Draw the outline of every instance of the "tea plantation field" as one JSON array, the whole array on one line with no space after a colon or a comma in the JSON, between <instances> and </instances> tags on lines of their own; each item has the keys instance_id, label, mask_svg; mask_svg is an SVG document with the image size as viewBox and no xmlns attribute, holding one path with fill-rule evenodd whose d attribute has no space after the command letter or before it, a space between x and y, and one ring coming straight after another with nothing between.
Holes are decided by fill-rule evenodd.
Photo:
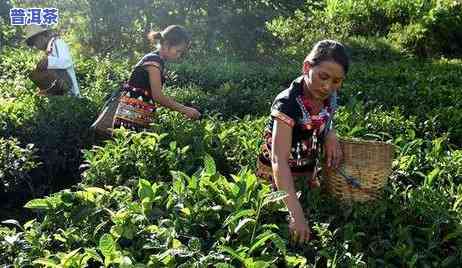
<instances>
[{"instance_id":1,"label":"tea plantation field","mask_svg":"<svg viewBox=\"0 0 462 268\"><path fill-rule=\"evenodd\" d=\"M191 121L175 112L160 108L150 132L134 133L120 129L113 140L95 140L89 128L106 96L128 77L132 62L108 57L78 57L75 62L77 75L84 98L38 96L27 75L38 59L24 48L5 48L0 55L0 247L0 266L13 267L411 267L462 267L462 61L446 59L420 60L408 57L388 62L363 60L355 61L340 93L340 107L335 120L339 135L392 142L396 150L392 173L380 199L374 202L343 204L321 190L303 191L305 208L309 209L312 239L303 246L289 244L285 207L281 201L285 193L273 192L254 175L256 158L272 100L299 73L301 64L262 64L212 58L199 60L187 59L184 63L170 64L166 92L181 102L199 106L205 115L201 120Z\"/></svg>"}]
</instances>

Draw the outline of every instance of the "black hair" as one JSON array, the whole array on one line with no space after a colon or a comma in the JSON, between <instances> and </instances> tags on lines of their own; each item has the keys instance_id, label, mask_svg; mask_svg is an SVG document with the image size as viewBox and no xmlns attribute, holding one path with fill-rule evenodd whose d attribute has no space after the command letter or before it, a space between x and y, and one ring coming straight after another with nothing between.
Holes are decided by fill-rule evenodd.
<instances>
[{"instance_id":1,"label":"black hair","mask_svg":"<svg viewBox=\"0 0 462 268\"><path fill-rule=\"evenodd\" d=\"M319 64L324 61L333 61L339 64L343 67L345 75L347 74L350 64L350 60L348 54L344 45L337 41L331 40L323 40L316 43L309 54L307 56L304 61L309 63L314 66Z\"/></svg>"},{"instance_id":2,"label":"black hair","mask_svg":"<svg viewBox=\"0 0 462 268\"><path fill-rule=\"evenodd\" d=\"M160 42L161 45L164 45L166 43L170 46L177 46L183 44L189 47L191 40L191 36L183 26L177 25L170 25L160 32L151 31L148 35L148 40L153 43Z\"/></svg>"}]
</instances>

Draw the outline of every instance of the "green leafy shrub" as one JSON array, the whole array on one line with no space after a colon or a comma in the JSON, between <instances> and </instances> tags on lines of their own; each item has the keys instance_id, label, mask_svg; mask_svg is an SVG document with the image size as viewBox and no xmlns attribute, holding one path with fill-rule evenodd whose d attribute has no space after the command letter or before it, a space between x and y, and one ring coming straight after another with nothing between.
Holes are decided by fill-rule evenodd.
<instances>
[{"instance_id":1,"label":"green leafy shrub","mask_svg":"<svg viewBox=\"0 0 462 268\"><path fill-rule=\"evenodd\" d=\"M175 141L167 142L167 145L163 141L168 134L145 133L131 133L128 131L120 130L113 140L106 141L103 147L96 146L93 149L84 151L85 164L88 168L82 175L84 184L97 186L110 185L129 185L140 178L156 181L166 180L169 176L169 171L174 170L179 168L181 163L187 161L191 161L194 155L188 154L188 147L178 147Z\"/></svg>"},{"instance_id":2,"label":"green leafy shrub","mask_svg":"<svg viewBox=\"0 0 462 268\"><path fill-rule=\"evenodd\" d=\"M8 139L0 138L0 191L2 194L18 192L24 189L19 187L29 187L29 191L33 194L33 184L31 181L30 173L39 166L36 154L35 156L36 151L32 143L22 147L16 139Z\"/></svg>"},{"instance_id":3,"label":"green leafy shrub","mask_svg":"<svg viewBox=\"0 0 462 268\"><path fill-rule=\"evenodd\" d=\"M348 77L352 79L345 83L340 92L339 104L352 105L358 102L364 102L366 112L382 105L384 110L393 110L394 106L398 106L405 117L415 116L418 127L417 136L424 137L437 137L446 132L450 134L451 142L459 145L461 129L460 103L456 101L462 97L458 88L462 72L460 60L449 60L445 59L435 60L422 60L408 59L390 62L386 65L380 64L370 64L366 63L354 65Z\"/></svg>"},{"instance_id":4,"label":"green leafy shrub","mask_svg":"<svg viewBox=\"0 0 462 268\"><path fill-rule=\"evenodd\" d=\"M62 263L73 258L107 265L120 263L143 264L153 266L174 266L182 264L213 265L223 262L231 262L238 266L244 263L265 263L275 256L279 256L287 250L284 240L279 236L275 219L267 216L270 211L276 211L282 207L279 202L285 195L280 192L271 193L269 186L259 184L254 174L243 170L230 181L226 179L217 172L213 159L206 156L203 169L191 176L179 172L172 172L173 181L169 183L155 182L139 179L132 189L123 186L102 188L87 187L74 191L65 190L43 199L34 199L27 203L25 207L43 212L42 221L31 221L22 226L12 221L3 224L15 224L19 228L16 232L0 229L0 246L6 259L16 264ZM21 251L12 251L18 245L24 245ZM11 236L16 236L16 241L11 240Z\"/></svg>"},{"instance_id":5,"label":"green leafy shrub","mask_svg":"<svg viewBox=\"0 0 462 268\"><path fill-rule=\"evenodd\" d=\"M351 8L345 10L345 20L320 28L316 35L305 36L305 20L312 14L325 14L324 5L313 7L311 13L300 12L300 17L290 22L299 32L292 36L282 19L279 31L293 42L293 51L301 56L294 63L282 64L277 60L270 66L240 63L225 57L217 59L189 59L181 64L172 64L167 93L180 101L202 107L205 117L197 121L187 120L183 115L160 108L150 133L133 134L122 130L114 140L84 152L83 183L45 198L31 200L26 206L38 212L37 218L22 225L13 221L2 222L16 230L0 227L0 265L31 266L154 266L272 267L334 266L345 267L419 266L458 267L462 265L461 207L462 203L460 138L461 132L460 80L462 73L459 60L420 60L404 57L384 38L348 37L357 59L340 93L340 107L336 116L337 131L340 135L391 141L395 145L396 153L392 174L381 200L346 207L316 190L302 192L302 203L310 212L312 239L307 245L296 247L289 244L285 208L271 203L283 197L281 193L270 193L268 186L260 184L252 173L272 100L300 71L301 61L315 38L342 33L342 29L361 31L385 14L384 21L391 17L403 25L415 14L426 14L425 7L406 10L407 1L385 1L394 7L371 13L372 4L346 1L345 5L368 9L361 14ZM50 184L75 182L80 173L77 169L82 160L81 148L89 148L92 141L87 132L104 97L128 77L129 61L117 61L114 56L88 58L76 57L77 73L86 101L63 97L45 99L33 95L33 86L27 79L27 68L33 67L35 56L21 49L7 49L1 54L0 103L0 135L7 144L16 139L12 146L28 156L22 145L33 143L42 165L35 168L34 183L50 180ZM331 9L331 17L320 18L318 23L331 22L339 10ZM389 24L382 24L377 31L386 31ZM329 7L344 4L332 0ZM435 13L438 24L444 17ZM420 19L412 22L424 25Z\"/></svg>"},{"instance_id":6,"label":"green leafy shrub","mask_svg":"<svg viewBox=\"0 0 462 268\"><path fill-rule=\"evenodd\" d=\"M89 100L93 102L98 106L102 105L105 98L114 91L120 89L121 84L129 78L129 73L131 70L127 60L123 60L115 59L113 55L108 55L104 56L97 56L89 58L87 57L77 57L75 61L77 79L81 88L81 93Z\"/></svg>"},{"instance_id":7,"label":"green leafy shrub","mask_svg":"<svg viewBox=\"0 0 462 268\"><path fill-rule=\"evenodd\" d=\"M5 47L0 54L0 97L5 98L13 98L33 94L36 90L28 76L29 71L33 69L38 61L39 53L33 53L31 49L23 48L17 48Z\"/></svg>"},{"instance_id":8,"label":"green leafy shrub","mask_svg":"<svg viewBox=\"0 0 462 268\"><path fill-rule=\"evenodd\" d=\"M4 102L0 109L0 137L15 137L23 144L33 143L37 151L37 155L42 163L38 175L40 179L49 189L58 188L63 185L68 185L78 178L78 168L82 156L80 150L88 146L93 141L88 129L96 113L95 107L87 100L64 96L60 97L43 98L33 95L11 101Z\"/></svg>"},{"instance_id":9,"label":"green leafy shrub","mask_svg":"<svg viewBox=\"0 0 462 268\"><path fill-rule=\"evenodd\" d=\"M390 39L404 49L417 55L422 56L447 55L460 55L460 51L462 47L462 36L460 32L462 25L462 3L455 1L436 1L436 4L420 19L416 19L415 22L408 24L398 24L393 27L390 33Z\"/></svg>"},{"instance_id":10,"label":"green leafy shrub","mask_svg":"<svg viewBox=\"0 0 462 268\"><path fill-rule=\"evenodd\" d=\"M356 105L342 107L336 112L334 120L338 134L345 137L368 138L387 141L394 140L396 141L403 140L407 141L415 138L417 127L416 119L414 117L408 118L404 116L402 111L397 107L391 111L384 111L380 106L375 108L368 112L361 103L354 104Z\"/></svg>"},{"instance_id":11,"label":"green leafy shrub","mask_svg":"<svg viewBox=\"0 0 462 268\"><path fill-rule=\"evenodd\" d=\"M460 202L448 197L451 193L441 188L402 188L397 180L391 182L382 199L372 203L356 204L349 206L336 202L318 191L310 191L304 198L307 207L311 207L312 239L306 246L295 247L288 243L286 213L278 202L286 195L280 192L271 192L268 185L259 184L253 172L244 170L228 179L219 174L211 157L205 156L203 168L189 176L182 172L172 171L172 182L153 182L141 179L130 186L109 186L102 188L83 186L73 191L65 190L45 198L32 200L25 206L42 213L40 219L28 222L23 226L13 221L7 221L3 224L15 225L17 230L0 228L0 253L4 260L16 265L77 263L114 265L119 264L162 266L194 265L217 266L225 263L234 267L250 264L264 266L273 263L280 265L302 264L321 265L326 262L344 266L385 265L422 265L429 263L444 266L457 266L460 262L462 239L457 209Z\"/></svg>"},{"instance_id":12,"label":"green leafy shrub","mask_svg":"<svg viewBox=\"0 0 462 268\"><path fill-rule=\"evenodd\" d=\"M263 131L269 117L265 116L256 118L247 116L241 119L236 119L224 120L220 115L205 116L200 122L194 122L186 119L181 115L174 113L163 113L153 125L152 129L157 132L162 133L167 133L167 140L176 142L178 146L183 147L188 146L190 151L193 156L201 157L207 154L211 155L216 160L216 164L219 172L225 175L237 173L244 166L254 169L262 138ZM195 160L181 169L189 174L194 171L200 163L200 157Z\"/></svg>"},{"instance_id":13,"label":"green leafy shrub","mask_svg":"<svg viewBox=\"0 0 462 268\"><path fill-rule=\"evenodd\" d=\"M228 83L239 87L257 89L263 91L270 89L276 85L287 84L288 77L294 77L301 72L302 62L295 68L291 68L278 64L275 59L274 65L264 66L257 62L244 62L236 60L236 58L223 56L219 57L211 57L206 60L199 58L188 58L180 63L170 64L166 67L174 73L174 85L183 87L188 85L193 84L203 89L207 92L219 93L219 88Z\"/></svg>"},{"instance_id":14,"label":"green leafy shrub","mask_svg":"<svg viewBox=\"0 0 462 268\"><path fill-rule=\"evenodd\" d=\"M0 5L0 51L5 47L8 45L13 45L17 42L18 28L20 27L17 27L10 25L9 20L9 12L10 8L12 8L10 4L6 1L3 1Z\"/></svg>"},{"instance_id":15,"label":"green leafy shrub","mask_svg":"<svg viewBox=\"0 0 462 268\"><path fill-rule=\"evenodd\" d=\"M353 1L326 0L323 10L329 17L341 21L346 21L350 23L349 34L350 36L357 35L367 36L372 35L382 35L388 33L392 25L396 23L407 24L426 13L431 7L435 5L437 1L424 1L420 0L414 1L405 1L395 0L387 1L381 0L365 1L367 0ZM331 24L336 23L332 19Z\"/></svg>"},{"instance_id":16,"label":"green leafy shrub","mask_svg":"<svg viewBox=\"0 0 462 268\"><path fill-rule=\"evenodd\" d=\"M213 90L208 90L195 86L167 88L166 93L185 105L191 105L199 109L205 115L220 114L226 120L236 118L242 118L248 115L259 116L268 114L273 99L282 88L280 85L268 85L268 88L262 89L256 89L251 86L235 84L230 82L224 82L221 86Z\"/></svg>"},{"instance_id":17,"label":"green leafy shrub","mask_svg":"<svg viewBox=\"0 0 462 268\"><path fill-rule=\"evenodd\" d=\"M309 52L309 49L318 41L324 39L334 39L342 41L349 35L349 30L351 26L349 21L343 20L341 18L333 17L328 10L313 7L308 4L304 8L304 10L296 10L292 17L285 18L281 16L267 23L267 27L270 32L282 41L283 51L286 54L300 58L300 63Z\"/></svg>"},{"instance_id":18,"label":"green leafy shrub","mask_svg":"<svg viewBox=\"0 0 462 268\"><path fill-rule=\"evenodd\" d=\"M297 55L301 57L309 52L305 50L321 39L336 39L347 43L350 38L354 39L360 36L374 37L381 36L393 41L394 45L401 48L406 53L421 56L454 55L460 55L461 40L460 29L462 21L461 17L462 3L449 0L435 1L386 1L380 0L368 1L364 0L356 1L327 0L316 4L308 2L299 10L295 11L291 17L278 17L267 24L268 30L284 42L285 52L291 55Z\"/></svg>"},{"instance_id":19,"label":"green leafy shrub","mask_svg":"<svg viewBox=\"0 0 462 268\"><path fill-rule=\"evenodd\" d=\"M86 150L84 155L85 165L88 169L83 173L83 183L90 185L119 185L128 183L139 178L143 178L155 180L171 180L169 170L181 170L187 174L193 174L201 164L205 155L212 155L216 160L216 164L219 172L225 175L236 173L244 166L254 169L261 143L264 126L267 121L267 116L256 119L248 117L222 122L219 116L209 116L199 121L193 121L186 119L183 115L173 112L162 110L156 116L156 120L152 126L152 133L140 133L136 134L122 131L112 140L106 142L101 146L97 146L90 150Z\"/></svg>"}]
</instances>

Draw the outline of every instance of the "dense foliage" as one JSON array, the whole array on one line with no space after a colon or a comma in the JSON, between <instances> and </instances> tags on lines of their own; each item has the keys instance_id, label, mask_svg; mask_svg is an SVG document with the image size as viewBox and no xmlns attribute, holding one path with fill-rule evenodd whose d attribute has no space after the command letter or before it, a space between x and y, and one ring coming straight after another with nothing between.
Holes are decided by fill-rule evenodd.
<instances>
[{"instance_id":1,"label":"dense foliage","mask_svg":"<svg viewBox=\"0 0 462 268\"><path fill-rule=\"evenodd\" d=\"M0 218L0 266L14 267L385 267L462 267L462 109L461 105L462 61L455 58L422 58L415 55L454 55L460 52L461 5L456 1L264 1L181 1L136 1L132 6L126 1L80 1L41 1L61 9L64 38L71 44L78 79L84 98L38 96L28 74L38 60L38 54L20 44L21 29L0 23L0 39L4 41L0 56ZM288 240L287 210L281 201L285 193L272 191L253 174L272 99L299 75L303 58L314 41L326 37L344 40L350 48L354 63L341 91L335 123L339 136L388 141L395 147L393 171L380 199L373 202L348 204L339 202L320 189L308 191L302 180L296 181L304 207L309 210L312 239L303 246L292 245ZM112 140L96 140L88 129L106 97L127 79L133 65L149 48L142 36L151 28L158 29L172 23L182 23L192 30L195 42L190 54L179 63L168 63L168 82L164 92L181 102L198 107L204 115L199 121L190 121L179 113L160 108L149 132L135 133L121 129ZM9 1L14 5L33 5L22 1ZM252 27L239 28L244 22Z\"/></svg>"},{"instance_id":2,"label":"dense foliage","mask_svg":"<svg viewBox=\"0 0 462 268\"><path fill-rule=\"evenodd\" d=\"M302 55L307 53L303 50L315 41L326 37L345 40L354 39L360 36L384 36L400 50L413 53L420 56L449 55L460 55L462 45L461 33L458 29L462 26L462 3L458 1L446 0L391 1L375 0L344 1L340 0L318 1L316 5L308 1L290 17L281 16L268 23L269 30L283 40L288 53Z\"/></svg>"}]
</instances>

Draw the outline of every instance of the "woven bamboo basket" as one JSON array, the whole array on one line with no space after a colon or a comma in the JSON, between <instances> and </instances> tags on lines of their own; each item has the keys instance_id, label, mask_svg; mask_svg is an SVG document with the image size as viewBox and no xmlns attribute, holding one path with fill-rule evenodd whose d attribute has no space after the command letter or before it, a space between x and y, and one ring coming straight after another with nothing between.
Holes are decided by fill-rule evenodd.
<instances>
[{"instance_id":1,"label":"woven bamboo basket","mask_svg":"<svg viewBox=\"0 0 462 268\"><path fill-rule=\"evenodd\" d=\"M339 169L335 169L323 168L324 186L329 193L341 200L347 202L357 201L362 202L374 200L380 196L391 172L393 157L393 145L388 143L377 141L371 141L356 139L349 139L341 138L339 142L343 151L343 162Z\"/></svg>"}]
</instances>

